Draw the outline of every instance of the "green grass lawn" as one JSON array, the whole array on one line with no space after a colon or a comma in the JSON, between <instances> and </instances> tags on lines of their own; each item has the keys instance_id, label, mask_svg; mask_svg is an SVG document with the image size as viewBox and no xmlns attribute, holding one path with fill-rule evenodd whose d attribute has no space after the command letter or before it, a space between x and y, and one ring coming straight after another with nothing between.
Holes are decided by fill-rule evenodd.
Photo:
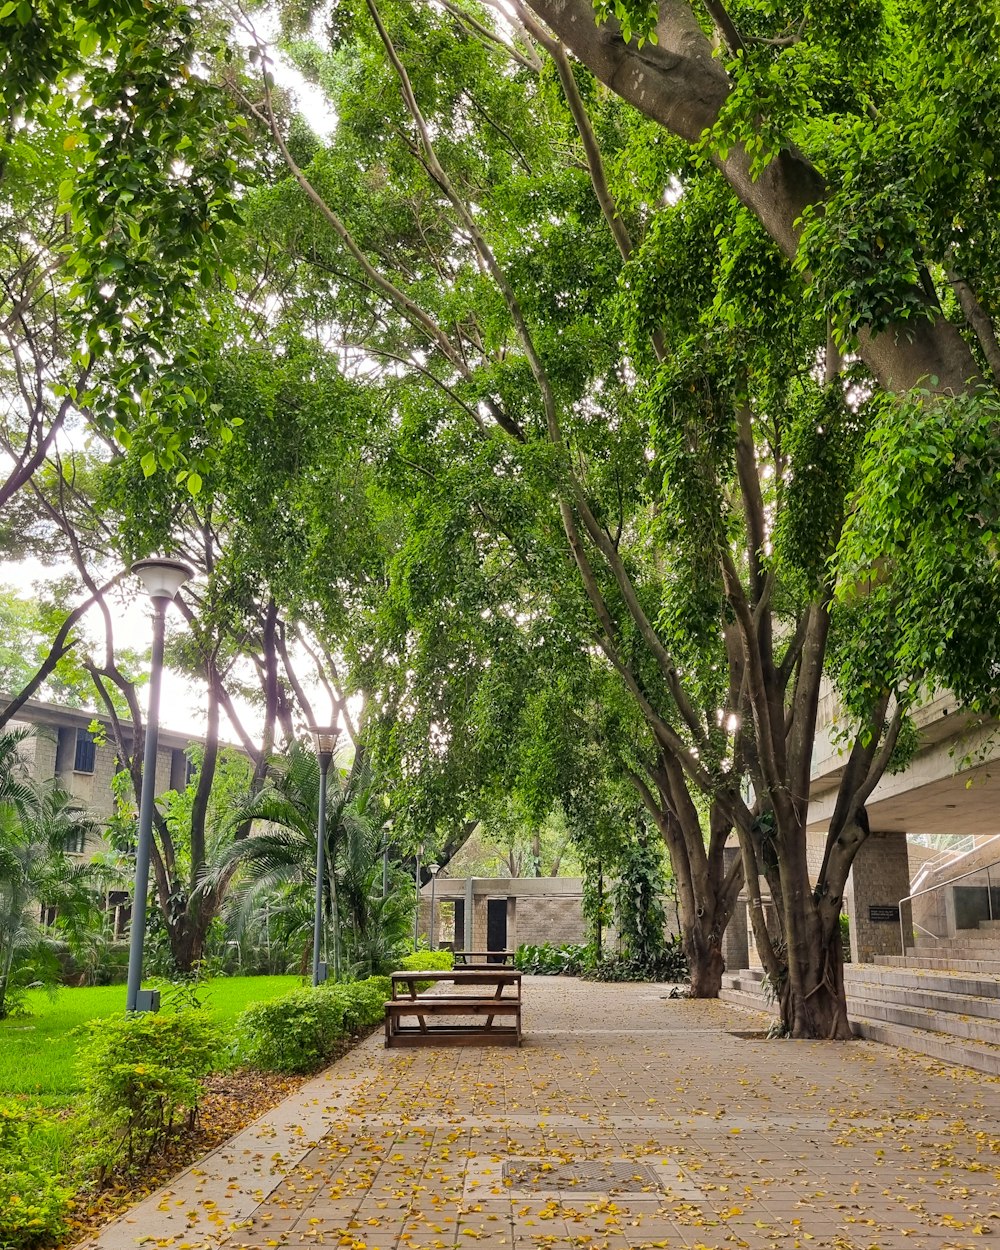
<instances>
[{"instance_id":1,"label":"green grass lawn","mask_svg":"<svg viewBox=\"0 0 1000 1250\"><path fill-rule=\"evenodd\" d=\"M59 989L53 998L42 989L28 992L29 1016L19 1016L0 1022L0 1097L10 1094L33 1095L41 1105L56 1106L67 1103L80 1086L74 1058L83 1037L73 1031L86 1022L124 1012L125 985L103 987ZM208 983L198 995L215 1021L225 1028L251 1003L272 998L302 986L302 979L296 976L218 978ZM165 1010L170 1008L165 992Z\"/></svg>"}]
</instances>

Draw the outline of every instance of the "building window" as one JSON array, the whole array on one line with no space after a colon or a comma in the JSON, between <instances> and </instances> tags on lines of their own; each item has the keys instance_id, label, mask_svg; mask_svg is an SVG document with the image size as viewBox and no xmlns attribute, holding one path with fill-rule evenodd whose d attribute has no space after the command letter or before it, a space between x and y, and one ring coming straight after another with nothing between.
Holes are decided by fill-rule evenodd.
<instances>
[{"instance_id":1,"label":"building window","mask_svg":"<svg viewBox=\"0 0 1000 1250\"><path fill-rule=\"evenodd\" d=\"M86 837L86 833L84 829L73 830L66 840L65 849L69 854L81 854L85 851Z\"/></svg>"},{"instance_id":2,"label":"building window","mask_svg":"<svg viewBox=\"0 0 1000 1250\"><path fill-rule=\"evenodd\" d=\"M80 773L93 774L95 770L96 745L90 731L85 729L77 729L74 771Z\"/></svg>"},{"instance_id":3,"label":"building window","mask_svg":"<svg viewBox=\"0 0 1000 1250\"><path fill-rule=\"evenodd\" d=\"M130 895L125 891L110 891L107 896L107 908L111 915L112 932L116 939L122 938L128 931L131 911L130 902Z\"/></svg>"},{"instance_id":4,"label":"building window","mask_svg":"<svg viewBox=\"0 0 1000 1250\"><path fill-rule=\"evenodd\" d=\"M40 908L40 922L42 926L48 927L52 927L55 923L58 913L58 909L54 906L42 904Z\"/></svg>"}]
</instances>

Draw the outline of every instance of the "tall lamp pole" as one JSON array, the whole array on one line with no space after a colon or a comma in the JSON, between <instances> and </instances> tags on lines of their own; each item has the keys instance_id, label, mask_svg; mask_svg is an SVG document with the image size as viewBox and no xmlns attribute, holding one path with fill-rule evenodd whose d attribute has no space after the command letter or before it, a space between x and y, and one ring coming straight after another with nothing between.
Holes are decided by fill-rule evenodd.
<instances>
[{"instance_id":1,"label":"tall lamp pole","mask_svg":"<svg viewBox=\"0 0 1000 1250\"><path fill-rule=\"evenodd\" d=\"M416 898L414 929L414 950L416 951L419 938L420 909L421 903L421 891L420 868L422 847L416 851L415 862L415 876Z\"/></svg>"},{"instance_id":2,"label":"tall lamp pole","mask_svg":"<svg viewBox=\"0 0 1000 1250\"><path fill-rule=\"evenodd\" d=\"M428 870L431 875L430 920L430 950L437 950L435 915L435 893L436 877L441 867L436 863L429 863Z\"/></svg>"},{"instance_id":3,"label":"tall lamp pole","mask_svg":"<svg viewBox=\"0 0 1000 1250\"><path fill-rule=\"evenodd\" d=\"M320 770L320 787L318 801L316 872L313 949L312 984L316 986L326 979L326 969L321 964L321 950L323 930L323 893L325 866L325 846L327 791L327 778L337 738L336 726L311 729ZM339 980L339 944L335 936L334 949L334 978ZM333 907L336 919L337 900L334 884Z\"/></svg>"},{"instance_id":4,"label":"tall lamp pole","mask_svg":"<svg viewBox=\"0 0 1000 1250\"><path fill-rule=\"evenodd\" d=\"M389 888L389 848L390 840L393 828L393 820L388 820L385 825L383 831L382 866L382 895L383 899L388 898Z\"/></svg>"},{"instance_id":5,"label":"tall lamp pole","mask_svg":"<svg viewBox=\"0 0 1000 1250\"><path fill-rule=\"evenodd\" d=\"M148 709L143 761L136 857L134 894L130 930L130 945L127 981L127 1012L156 1010L159 1005L157 991L142 991L141 987L153 814L155 797L160 692L163 662L166 608L186 581L193 577L193 570L183 562L167 559L152 558L136 562L131 569L142 581L153 605L153 638Z\"/></svg>"}]
</instances>

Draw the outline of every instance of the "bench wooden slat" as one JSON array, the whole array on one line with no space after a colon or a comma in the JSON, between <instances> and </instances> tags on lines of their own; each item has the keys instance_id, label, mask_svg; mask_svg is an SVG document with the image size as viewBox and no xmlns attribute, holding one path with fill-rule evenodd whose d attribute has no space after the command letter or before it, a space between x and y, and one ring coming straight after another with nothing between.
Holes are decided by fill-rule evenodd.
<instances>
[{"instance_id":1,"label":"bench wooden slat","mask_svg":"<svg viewBox=\"0 0 1000 1250\"><path fill-rule=\"evenodd\" d=\"M485 1043L496 1046L520 1047L521 1043L520 1031L514 1026L486 1030L477 1025L464 1029L460 1026L445 1028L437 1027L424 1032L418 1030L402 1029L395 1031L386 1042L387 1048L407 1046L481 1046Z\"/></svg>"},{"instance_id":2,"label":"bench wooden slat","mask_svg":"<svg viewBox=\"0 0 1000 1250\"><path fill-rule=\"evenodd\" d=\"M426 999L419 999L414 1001L396 1000L386 1004L386 1012L397 1015L486 1015L493 1014L516 1015L520 1014L521 1004L519 1000L467 1000L463 1002Z\"/></svg>"}]
</instances>

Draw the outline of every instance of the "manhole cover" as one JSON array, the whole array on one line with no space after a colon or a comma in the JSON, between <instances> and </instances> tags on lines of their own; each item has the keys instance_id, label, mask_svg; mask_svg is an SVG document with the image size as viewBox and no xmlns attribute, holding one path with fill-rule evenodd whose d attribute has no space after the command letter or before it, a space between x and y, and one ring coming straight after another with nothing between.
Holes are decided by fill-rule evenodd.
<instances>
[{"instance_id":1,"label":"manhole cover","mask_svg":"<svg viewBox=\"0 0 1000 1250\"><path fill-rule=\"evenodd\" d=\"M661 1179L646 1165L629 1161L612 1160L563 1164L549 1164L543 1161L525 1160L516 1162L508 1161L503 1164L503 1179L514 1189L530 1188L566 1192L607 1194L644 1193L661 1190Z\"/></svg>"}]
</instances>

